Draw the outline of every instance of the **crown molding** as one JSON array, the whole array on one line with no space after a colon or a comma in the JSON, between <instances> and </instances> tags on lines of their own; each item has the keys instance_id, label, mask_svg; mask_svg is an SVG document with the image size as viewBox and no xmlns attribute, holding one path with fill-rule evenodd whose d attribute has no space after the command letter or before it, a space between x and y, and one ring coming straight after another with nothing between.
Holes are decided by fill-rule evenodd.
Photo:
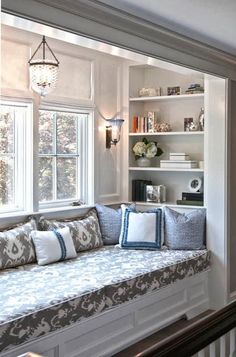
<instances>
[{"instance_id":1,"label":"crown molding","mask_svg":"<svg viewBox=\"0 0 236 357\"><path fill-rule=\"evenodd\" d=\"M108 5L96 0L49 0L23 0L19 1L11 0L2 0L2 11L8 13L62 29L124 48L133 50L140 53L167 60L196 69L201 69L208 73L216 74L226 77L231 77L236 78L236 57L230 54L185 36L178 34L163 27Z\"/></svg>"}]
</instances>

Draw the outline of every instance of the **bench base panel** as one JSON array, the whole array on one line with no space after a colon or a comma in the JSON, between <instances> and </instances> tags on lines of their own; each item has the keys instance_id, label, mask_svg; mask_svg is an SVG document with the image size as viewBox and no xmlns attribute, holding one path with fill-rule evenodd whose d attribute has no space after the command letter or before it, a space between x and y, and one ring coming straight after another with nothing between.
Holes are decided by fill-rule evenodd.
<instances>
[{"instance_id":1,"label":"bench base panel","mask_svg":"<svg viewBox=\"0 0 236 357\"><path fill-rule=\"evenodd\" d=\"M1 357L14 357L30 351L49 357L108 357L164 327L174 322L185 315L188 319L196 316L209 308L208 285L208 272L204 272L175 283L155 292L148 294L130 302L121 305L59 331L50 334L0 354Z\"/></svg>"}]
</instances>

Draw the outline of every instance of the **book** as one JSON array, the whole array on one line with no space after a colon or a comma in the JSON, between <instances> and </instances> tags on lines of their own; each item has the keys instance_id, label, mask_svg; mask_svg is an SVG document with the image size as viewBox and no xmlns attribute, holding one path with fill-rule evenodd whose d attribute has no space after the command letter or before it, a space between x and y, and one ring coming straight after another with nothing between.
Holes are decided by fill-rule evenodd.
<instances>
[{"instance_id":1,"label":"book","mask_svg":"<svg viewBox=\"0 0 236 357\"><path fill-rule=\"evenodd\" d=\"M182 192L182 200L188 200L203 201L203 193L197 192L198 193L190 192Z\"/></svg>"},{"instance_id":2,"label":"book","mask_svg":"<svg viewBox=\"0 0 236 357\"><path fill-rule=\"evenodd\" d=\"M157 124L158 118L157 120L158 114L158 113L154 111L149 111L147 114L148 125L147 126L147 132L151 133L155 131L155 127Z\"/></svg>"},{"instance_id":3,"label":"book","mask_svg":"<svg viewBox=\"0 0 236 357\"><path fill-rule=\"evenodd\" d=\"M184 161L188 160L189 162L189 157L190 159L189 155L185 154L174 153L170 153L169 156L169 160L172 161Z\"/></svg>"},{"instance_id":4,"label":"book","mask_svg":"<svg viewBox=\"0 0 236 357\"><path fill-rule=\"evenodd\" d=\"M178 205L186 205L199 206L203 206L204 204L204 202L203 201L191 200L177 200L176 203Z\"/></svg>"},{"instance_id":5,"label":"book","mask_svg":"<svg viewBox=\"0 0 236 357\"><path fill-rule=\"evenodd\" d=\"M152 185L152 181L146 180L133 180L132 183L132 201L146 201L146 186L148 185Z\"/></svg>"},{"instance_id":6,"label":"book","mask_svg":"<svg viewBox=\"0 0 236 357\"><path fill-rule=\"evenodd\" d=\"M133 117L132 130L133 133L136 133L138 128L138 118L135 114Z\"/></svg>"},{"instance_id":7,"label":"book","mask_svg":"<svg viewBox=\"0 0 236 357\"><path fill-rule=\"evenodd\" d=\"M160 167L163 168L177 168L175 169L184 168L196 168L198 167L198 163L197 161L189 160L160 160Z\"/></svg>"}]
</instances>

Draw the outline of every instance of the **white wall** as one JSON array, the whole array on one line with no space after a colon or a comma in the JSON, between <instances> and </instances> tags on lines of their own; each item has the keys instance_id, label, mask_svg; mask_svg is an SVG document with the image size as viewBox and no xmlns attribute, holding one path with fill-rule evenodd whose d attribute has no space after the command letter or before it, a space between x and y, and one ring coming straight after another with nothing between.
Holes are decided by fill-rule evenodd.
<instances>
[{"instance_id":1,"label":"white wall","mask_svg":"<svg viewBox=\"0 0 236 357\"><path fill-rule=\"evenodd\" d=\"M123 60L113 56L111 56L53 39L47 38L48 43L60 61L60 68L58 82L55 90L49 95L45 97L45 102L58 103L62 103L66 105L86 106L95 110L94 121L94 132L95 140L94 155L95 169L94 173L95 191L94 201L107 202L116 200L120 200L120 145L109 150L105 148L105 122L98 113L100 112L105 118L111 118L118 112L122 112L121 103L122 83L120 79ZM2 57L1 80L1 95L5 97L24 98L32 99L36 107L39 102L44 103L37 95L30 90L29 81L28 61L32 53L36 49L43 36L5 26L2 26Z\"/></svg>"}]
</instances>

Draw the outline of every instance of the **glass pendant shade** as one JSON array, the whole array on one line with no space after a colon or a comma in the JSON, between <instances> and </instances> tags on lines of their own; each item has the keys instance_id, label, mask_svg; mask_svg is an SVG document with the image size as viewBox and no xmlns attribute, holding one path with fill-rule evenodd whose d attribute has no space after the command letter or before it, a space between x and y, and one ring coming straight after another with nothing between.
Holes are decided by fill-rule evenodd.
<instances>
[{"instance_id":1,"label":"glass pendant shade","mask_svg":"<svg viewBox=\"0 0 236 357\"><path fill-rule=\"evenodd\" d=\"M43 35L43 39L38 47L29 61L30 81L31 87L34 91L42 96L46 95L55 89L57 81L58 76L59 62L48 45ZM41 48L43 52L42 57L38 59L33 59L38 51L39 52ZM49 50L51 55L52 55L53 59L45 59L46 48Z\"/></svg>"}]
</instances>

